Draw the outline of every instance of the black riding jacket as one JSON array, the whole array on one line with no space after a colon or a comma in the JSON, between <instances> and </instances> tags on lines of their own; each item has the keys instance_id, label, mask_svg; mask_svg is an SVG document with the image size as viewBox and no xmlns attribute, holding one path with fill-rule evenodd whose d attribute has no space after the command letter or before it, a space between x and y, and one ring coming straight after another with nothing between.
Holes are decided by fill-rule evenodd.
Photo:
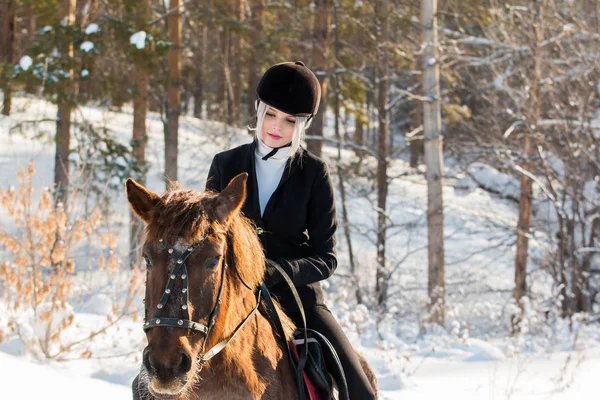
<instances>
[{"instance_id":1,"label":"black riding jacket","mask_svg":"<svg viewBox=\"0 0 600 400\"><path fill-rule=\"evenodd\" d=\"M323 303L323 293L319 282L331 276L337 266L335 247L337 222L333 188L326 164L321 160L302 148L292 162L288 161L279 184L269 200L261 218L255 164L256 141L218 154L214 158L210 168L205 189L219 192L225 188L233 177L243 172L248 172L247 197L242 209L243 214L254 222L266 257L280 264L293 280L305 308ZM286 283L282 282L273 286L270 291L278 297L282 306L289 311L298 311Z\"/></svg>"}]
</instances>

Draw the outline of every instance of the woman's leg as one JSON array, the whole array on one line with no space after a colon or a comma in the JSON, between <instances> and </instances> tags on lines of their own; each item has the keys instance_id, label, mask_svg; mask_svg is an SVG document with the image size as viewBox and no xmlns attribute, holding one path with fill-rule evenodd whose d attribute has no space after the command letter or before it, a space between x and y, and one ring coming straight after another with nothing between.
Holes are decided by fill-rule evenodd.
<instances>
[{"instance_id":1,"label":"woman's leg","mask_svg":"<svg viewBox=\"0 0 600 400\"><path fill-rule=\"evenodd\" d=\"M351 400L367 400L376 399L375 392L363 370L358 357L355 351L337 321L328 308L324 305L316 305L315 307L305 310L307 322L307 327L316 330L325 336L331 343L335 349L341 362L346 378L349 394ZM299 313L290 313L290 316L297 326L301 325Z\"/></svg>"}]
</instances>

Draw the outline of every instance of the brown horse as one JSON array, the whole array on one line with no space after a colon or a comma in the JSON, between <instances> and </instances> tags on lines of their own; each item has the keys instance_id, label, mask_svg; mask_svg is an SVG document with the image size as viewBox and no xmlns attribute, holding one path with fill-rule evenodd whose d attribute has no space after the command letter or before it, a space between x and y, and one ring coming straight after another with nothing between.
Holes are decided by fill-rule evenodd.
<instances>
[{"instance_id":1,"label":"brown horse","mask_svg":"<svg viewBox=\"0 0 600 400\"><path fill-rule=\"evenodd\" d=\"M160 197L129 178L126 184L127 197L133 211L146 225L143 253L147 267L145 303L146 313L144 328L149 343L144 350L142 367L133 390L140 399L216 399L220 400L275 399L293 400L298 398L294 374L281 341L268 321L257 309L260 299L259 289L265 270L265 260L260 243L250 221L240 214L240 209L245 199L247 174L243 173L234 178L220 194L183 189L176 183ZM295 328L283 312L279 312L287 338ZM373 372L368 368L368 374L375 385Z\"/></svg>"}]
</instances>

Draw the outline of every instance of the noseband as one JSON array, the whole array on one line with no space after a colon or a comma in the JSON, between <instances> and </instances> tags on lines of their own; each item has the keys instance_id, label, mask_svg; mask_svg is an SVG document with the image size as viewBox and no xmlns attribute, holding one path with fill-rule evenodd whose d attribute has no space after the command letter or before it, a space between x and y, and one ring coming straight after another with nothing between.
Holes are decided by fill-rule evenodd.
<instances>
[{"instance_id":1,"label":"noseband","mask_svg":"<svg viewBox=\"0 0 600 400\"><path fill-rule=\"evenodd\" d=\"M216 303L210 315L208 325L201 324L190 319L188 308L188 300L189 284L186 260L206 239L208 235L186 249L182 251L178 251L165 240L158 240L165 245L170 259L175 259L175 266L169 276L165 289L152 319L148 320L146 316L143 327L144 331L157 327L171 327L188 329L206 334L202 347L202 353L198 360L201 368L208 361L225 348L235 336L255 314L260 304L261 290L257 289L256 305L250 313L236 328L231 336L219 342L208 351L204 350L212 328L214 324L220 308L223 292L226 273L228 266L226 261L227 249L233 249L231 235L227 233L227 247L222 264L221 275L221 282ZM164 317L159 316L160 310L165 307L170 298L176 279L181 279L182 283L181 295L182 301L182 318ZM231 253L231 258L234 269L239 279L248 289L253 290L243 279L240 274L235 262L235 255Z\"/></svg>"}]
</instances>

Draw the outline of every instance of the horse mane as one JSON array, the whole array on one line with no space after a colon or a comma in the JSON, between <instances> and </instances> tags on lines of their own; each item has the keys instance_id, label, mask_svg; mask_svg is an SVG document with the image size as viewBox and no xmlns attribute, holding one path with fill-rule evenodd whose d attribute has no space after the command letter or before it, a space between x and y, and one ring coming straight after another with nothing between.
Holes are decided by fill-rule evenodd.
<instances>
[{"instance_id":1,"label":"horse mane","mask_svg":"<svg viewBox=\"0 0 600 400\"><path fill-rule=\"evenodd\" d=\"M231 238L236 267L242 279L252 288L256 289L262 280L265 272L265 257L253 223L240 212L233 213L225 225L217 219L213 205L218 193L197 191L183 188L176 182L170 184L168 190L161 195L161 201L155 206L151 223L146 226L146 237L150 240L157 240L163 238L173 242L179 238L189 242L199 241L210 229L214 231L225 230ZM283 355L282 350L273 351L273 334L271 329L265 329L266 325L259 326L253 323L243 329L254 331L252 336L239 335L221 352L227 380L232 380L236 377L241 377L252 394L262 393L267 385L256 371L256 357L267 358L274 368ZM231 265L226 272L226 278L223 305L231 304L226 313L222 309L207 344L208 348L224 337L229 336L256 304L255 293L244 286ZM288 338L294 328L292 322L284 315L280 315Z\"/></svg>"},{"instance_id":2,"label":"horse mane","mask_svg":"<svg viewBox=\"0 0 600 400\"><path fill-rule=\"evenodd\" d=\"M210 220L206 214L206 210L210 200L214 196L206 196L210 193L205 193L190 189L186 189L180 186L179 182L170 182L168 189L160 197L161 201L157 203L152 211L152 222L146 226L146 239L153 241L165 238L170 241L176 240L180 238L190 242L194 242L200 239L207 231L210 226Z\"/></svg>"},{"instance_id":3,"label":"horse mane","mask_svg":"<svg viewBox=\"0 0 600 400\"><path fill-rule=\"evenodd\" d=\"M224 349L224 362L228 376L234 376L236 371L240 372L250 391L257 399L260 393L264 392L266 384L262 378L257 372L257 357L266 358L275 371L277 363L283 356L283 350L273 342L273 333L270 322L266 322L260 330L258 324L254 329L253 335L242 338ZM265 257L253 223L240 212L234 216L229 226L229 230L232 237L236 264L242 277L251 287L256 288L262 280L265 272ZM280 318L288 340L295 328L294 324L284 313L280 313ZM236 286L231 288L230 294L239 297L240 292L249 292L237 278L229 279L229 283ZM254 295L247 295L242 298L245 307L240 307L241 311L246 308L246 312L254 307L256 301ZM245 315L238 314L229 321L228 332L223 332L227 335L230 334ZM274 303L279 307L277 299L273 298ZM258 354L253 353L252 348L256 348ZM233 272L231 268L229 272Z\"/></svg>"}]
</instances>

